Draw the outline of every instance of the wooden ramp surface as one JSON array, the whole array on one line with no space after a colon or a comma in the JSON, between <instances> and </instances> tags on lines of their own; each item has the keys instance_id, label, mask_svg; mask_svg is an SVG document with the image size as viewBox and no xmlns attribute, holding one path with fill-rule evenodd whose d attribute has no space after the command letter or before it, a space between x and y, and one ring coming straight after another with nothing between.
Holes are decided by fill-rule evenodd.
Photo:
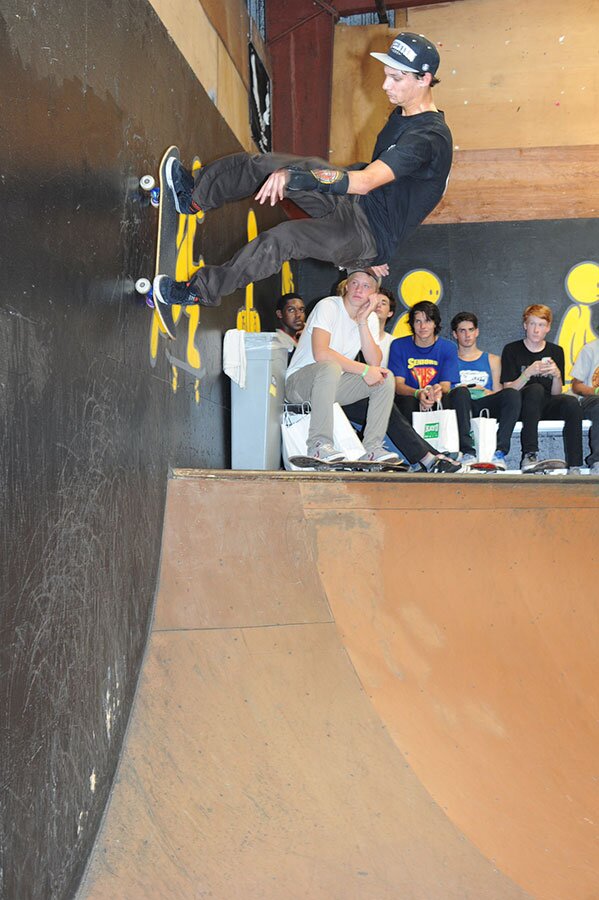
<instances>
[{"instance_id":1,"label":"wooden ramp surface","mask_svg":"<svg viewBox=\"0 0 599 900\"><path fill-rule=\"evenodd\" d=\"M597 587L599 483L590 479L412 478L203 472L169 482L160 585L154 624L117 782L80 898L173 898L357 900L590 900L599 897L599 688Z\"/></svg>"}]
</instances>

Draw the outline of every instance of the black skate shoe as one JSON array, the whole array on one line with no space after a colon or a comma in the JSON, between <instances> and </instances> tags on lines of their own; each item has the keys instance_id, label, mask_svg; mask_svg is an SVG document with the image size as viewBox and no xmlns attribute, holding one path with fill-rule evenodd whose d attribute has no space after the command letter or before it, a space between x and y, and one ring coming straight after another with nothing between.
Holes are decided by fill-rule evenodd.
<instances>
[{"instance_id":1,"label":"black skate shoe","mask_svg":"<svg viewBox=\"0 0 599 900\"><path fill-rule=\"evenodd\" d=\"M200 212L200 207L192 200L192 193L194 186L194 180L191 174L183 167L178 159L172 157L166 162L165 173L166 179L172 193L176 210L181 214L188 215L192 215Z\"/></svg>"},{"instance_id":2,"label":"black skate shoe","mask_svg":"<svg viewBox=\"0 0 599 900\"><path fill-rule=\"evenodd\" d=\"M220 305L220 298L214 302L201 297L187 282L178 282L166 275L159 274L154 278L153 285L153 296L156 301L166 306L179 305L185 306L197 303L205 307L214 307Z\"/></svg>"}]
</instances>

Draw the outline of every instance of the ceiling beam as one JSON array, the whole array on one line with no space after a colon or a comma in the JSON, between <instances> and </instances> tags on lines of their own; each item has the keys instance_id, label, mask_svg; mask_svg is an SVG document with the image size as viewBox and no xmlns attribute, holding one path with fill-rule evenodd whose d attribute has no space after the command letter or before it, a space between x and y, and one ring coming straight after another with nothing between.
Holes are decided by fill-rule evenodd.
<instances>
[{"instance_id":1,"label":"ceiling beam","mask_svg":"<svg viewBox=\"0 0 599 900\"><path fill-rule=\"evenodd\" d=\"M377 11L378 3L374 0L330 0L338 12L340 16L348 16L362 14L373 13ZM407 9L416 7L436 5L442 3L458 2L455 0L385 0L384 5L387 10L392 10Z\"/></svg>"}]
</instances>

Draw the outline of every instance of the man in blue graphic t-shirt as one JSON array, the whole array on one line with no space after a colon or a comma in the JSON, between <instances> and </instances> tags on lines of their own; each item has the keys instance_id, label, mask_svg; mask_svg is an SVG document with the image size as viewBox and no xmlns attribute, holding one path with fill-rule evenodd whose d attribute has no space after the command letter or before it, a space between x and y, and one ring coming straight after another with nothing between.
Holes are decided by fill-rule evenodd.
<instances>
[{"instance_id":1,"label":"man in blue graphic t-shirt","mask_svg":"<svg viewBox=\"0 0 599 900\"><path fill-rule=\"evenodd\" d=\"M441 328L441 318L437 305L428 301L420 301L409 310L408 321L414 335L394 340L391 346L388 368L395 374L396 403L401 412L411 420L411 414L416 411L432 409L438 401L446 408L455 408L457 418L462 462L471 462L475 460L475 452L470 430L470 394L462 387L453 387L459 380L458 360L456 347L452 342L439 336Z\"/></svg>"}]
</instances>

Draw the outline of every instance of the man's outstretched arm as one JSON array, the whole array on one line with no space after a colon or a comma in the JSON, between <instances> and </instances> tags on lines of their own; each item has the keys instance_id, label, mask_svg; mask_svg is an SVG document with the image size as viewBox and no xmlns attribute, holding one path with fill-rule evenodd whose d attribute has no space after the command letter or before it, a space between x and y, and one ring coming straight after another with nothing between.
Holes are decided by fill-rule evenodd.
<instances>
[{"instance_id":1,"label":"man's outstretched arm","mask_svg":"<svg viewBox=\"0 0 599 900\"><path fill-rule=\"evenodd\" d=\"M295 190L315 190L325 193L343 193L364 195L376 188L393 181L395 177L393 170L385 163L380 160L376 160L363 169L355 171L346 171L335 167L311 170L287 168L277 170L268 177L256 195L256 200L262 204L269 201L271 206L285 197L286 193L292 195Z\"/></svg>"}]
</instances>

